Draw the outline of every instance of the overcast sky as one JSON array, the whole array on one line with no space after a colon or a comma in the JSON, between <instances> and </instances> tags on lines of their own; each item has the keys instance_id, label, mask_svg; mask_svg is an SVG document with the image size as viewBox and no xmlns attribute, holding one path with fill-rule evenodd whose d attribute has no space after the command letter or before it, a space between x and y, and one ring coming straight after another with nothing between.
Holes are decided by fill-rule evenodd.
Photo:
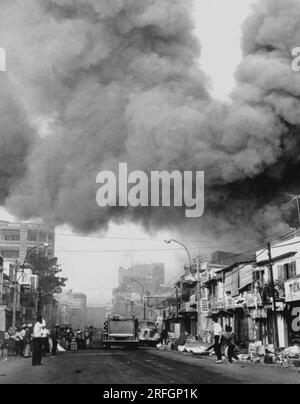
<instances>
[{"instance_id":1,"label":"overcast sky","mask_svg":"<svg viewBox=\"0 0 300 404\"><path fill-rule=\"evenodd\" d=\"M75 237L67 227L57 229L56 244L56 254L62 266L64 276L69 278L68 287L76 291L81 291L88 294L89 305L106 304L111 300L111 289L117 285L117 271L119 265L126 266L137 263L165 262L167 271L167 282L172 282L182 269L182 265L186 262L186 256L184 250L177 250L176 246L166 246L162 240L169 238L174 238L173 234L162 233L151 237L135 226L131 225L117 226L113 225L103 239L98 239L94 237ZM195 0L195 16L197 23L197 33L202 45L202 56L200 62L201 66L210 77L214 97L226 99L234 86L234 72L241 59L240 41L241 35L241 25L249 13L250 6L255 0ZM189 245L192 255L199 254L197 243ZM0 213L3 220L15 220L2 209Z\"/></svg>"}]
</instances>

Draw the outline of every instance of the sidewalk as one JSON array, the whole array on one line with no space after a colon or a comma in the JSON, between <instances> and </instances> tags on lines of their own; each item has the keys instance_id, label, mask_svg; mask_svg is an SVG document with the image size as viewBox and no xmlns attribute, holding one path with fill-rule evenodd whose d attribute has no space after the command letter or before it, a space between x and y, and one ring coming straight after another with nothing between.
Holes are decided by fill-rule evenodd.
<instances>
[{"instance_id":1,"label":"sidewalk","mask_svg":"<svg viewBox=\"0 0 300 404\"><path fill-rule=\"evenodd\" d=\"M281 371L288 372L299 377L299 384L300 382L300 368L292 366L284 366L280 364L269 364L255 363L248 361L244 361L236 362L236 361L232 364L230 364L223 354L223 364L216 364L216 357L214 354L206 355L202 355L185 352L173 351L169 350L163 351L157 349L155 354L158 353L165 354L163 353L168 353L178 360L190 359L194 361L205 362L216 366L217 367L221 367L225 366L227 369L231 367L238 367L243 369L247 368L256 369L260 371L270 371L271 369L275 371ZM201 345L207 348L212 345L208 344L201 344Z\"/></svg>"}]
</instances>

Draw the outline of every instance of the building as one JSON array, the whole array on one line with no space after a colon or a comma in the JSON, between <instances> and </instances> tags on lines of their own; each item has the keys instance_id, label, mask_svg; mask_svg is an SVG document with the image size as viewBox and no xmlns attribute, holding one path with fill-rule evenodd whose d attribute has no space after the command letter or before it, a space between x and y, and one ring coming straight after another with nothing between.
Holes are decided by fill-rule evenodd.
<instances>
[{"instance_id":1,"label":"building","mask_svg":"<svg viewBox=\"0 0 300 404\"><path fill-rule=\"evenodd\" d=\"M274 345L283 348L291 345L296 341L300 341L300 231L297 230L271 243L269 251L267 244L265 249L257 251L254 259L248 256L249 261L240 260L235 263L216 269L212 273L210 269L201 274L200 281L199 311L198 316L202 324L209 323L214 315L218 317L223 328L227 325L231 326L236 336L236 340L239 345L247 347L251 343L260 344L264 346ZM208 335L204 328L200 326L199 335L204 340Z\"/></svg>"},{"instance_id":2,"label":"building","mask_svg":"<svg viewBox=\"0 0 300 404\"><path fill-rule=\"evenodd\" d=\"M92 307L87 307L87 322L89 326L92 326L97 329L103 329L104 323L105 322L107 318L106 314L107 310L107 306L94 306Z\"/></svg>"},{"instance_id":3,"label":"building","mask_svg":"<svg viewBox=\"0 0 300 404\"><path fill-rule=\"evenodd\" d=\"M151 296L163 293L167 289L164 285L165 279L165 271L164 264L153 264L135 265L129 268L119 267L119 287L113 290L113 314L117 314L124 317L135 315L139 319L153 318L155 310L147 306L147 299L149 300Z\"/></svg>"},{"instance_id":4,"label":"building","mask_svg":"<svg viewBox=\"0 0 300 404\"><path fill-rule=\"evenodd\" d=\"M4 221L0 221L0 254L3 258L8 259L18 260L20 264L23 264L28 250L42 243L47 243L48 247L41 246L34 252L46 253L51 258L53 258L55 254L55 231L54 227L45 225L40 223L12 223Z\"/></svg>"},{"instance_id":5,"label":"building","mask_svg":"<svg viewBox=\"0 0 300 404\"><path fill-rule=\"evenodd\" d=\"M276 305L276 313L279 342L279 346L286 346L290 345L296 340L300 341L300 232L298 229L288 236L275 243L272 243L270 251L272 262L275 293ZM262 324L266 342L269 343L274 343L274 325L273 321L274 317L273 305L272 280L270 271L268 250L257 251L257 262L255 270L257 282L259 284L263 302L267 311L266 318Z\"/></svg>"},{"instance_id":6,"label":"building","mask_svg":"<svg viewBox=\"0 0 300 404\"><path fill-rule=\"evenodd\" d=\"M165 271L164 264L145 264L141 265L135 265L131 267L126 269L122 267L119 268L119 287L123 288L127 288L135 292L140 293L143 286L144 290L141 291L145 293L148 292L153 293L161 292L161 288L164 284L165 280ZM139 281L142 285L142 286L138 284Z\"/></svg>"},{"instance_id":7,"label":"building","mask_svg":"<svg viewBox=\"0 0 300 404\"><path fill-rule=\"evenodd\" d=\"M75 330L80 329L82 330L89 325L87 317L87 296L82 293L76 293L71 290L55 297L58 303L57 312L57 318L56 322L62 325L67 325L71 326Z\"/></svg>"},{"instance_id":8,"label":"building","mask_svg":"<svg viewBox=\"0 0 300 404\"><path fill-rule=\"evenodd\" d=\"M53 258L55 253L55 230L53 226L48 226L41 223L12 223L5 221L0 221L0 255L3 259L4 265L4 269L2 275L6 293L10 292L11 298L5 297L7 304L2 304L2 316L5 320L2 325L6 327L12 325L12 316L13 304L12 300L14 285L16 285L17 302L16 309L16 324L28 321L32 322L36 316L37 306L37 298L36 291L38 287L38 277L33 275L29 265L22 267L26 260L29 251L45 254L50 258ZM53 313L53 307L47 307L44 314L48 321L52 321ZM42 245L44 242L47 246ZM2 301L4 295L2 293Z\"/></svg>"},{"instance_id":9,"label":"building","mask_svg":"<svg viewBox=\"0 0 300 404\"><path fill-rule=\"evenodd\" d=\"M25 323L33 322L36 315L36 308L37 302L36 295L38 284L38 280L36 275L32 275L31 269L26 268L25 273L18 271L18 265L16 260L6 259L0 258L0 330L5 330L13 325L13 312L15 306L15 325L18 327Z\"/></svg>"}]
</instances>

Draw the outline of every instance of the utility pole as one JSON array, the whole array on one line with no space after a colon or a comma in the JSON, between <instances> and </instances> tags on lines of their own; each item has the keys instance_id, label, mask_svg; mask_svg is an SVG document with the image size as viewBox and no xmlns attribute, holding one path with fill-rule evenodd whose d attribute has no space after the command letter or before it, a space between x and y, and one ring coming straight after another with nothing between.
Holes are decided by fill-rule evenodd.
<instances>
[{"instance_id":1,"label":"utility pole","mask_svg":"<svg viewBox=\"0 0 300 404\"><path fill-rule=\"evenodd\" d=\"M17 302L17 289L18 281L17 277L18 273L18 265L17 262L15 266L14 266L13 285L13 304L12 323L12 327L14 333L16 330L16 320Z\"/></svg>"},{"instance_id":2,"label":"utility pole","mask_svg":"<svg viewBox=\"0 0 300 404\"><path fill-rule=\"evenodd\" d=\"M180 318L179 317L179 296L178 287L176 284L176 319Z\"/></svg>"},{"instance_id":3,"label":"utility pole","mask_svg":"<svg viewBox=\"0 0 300 404\"><path fill-rule=\"evenodd\" d=\"M3 301L3 289L4 283L3 268L4 267L0 266L0 305L2 305Z\"/></svg>"},{"instance_id":4,"label":"utility pole","mask_svg":"<svg viewBox=\"0 0 300 404\"><path fill-rule=\"evenodd\" d=\"M296 195L297 208L298 212L299 228L300 226L300 202L299 204L300 195Z\"/></svg>"},{"instance_id":5,"label":"utility pole","mask_svg":"<svg viewBox=\"0 0 300 404\"><path fill-rule=\"evenodd\" d=\"M275 289L274 278L273 267L272 258L271 247L271 243L268 243L268 248L269 264L270 274L271 290L273 302L273 318L274 326L273 324L274 336L274 346L278 348L279 346L279 335L278 328L277 315L276 298Z\"/></svg>"}]
</instances>

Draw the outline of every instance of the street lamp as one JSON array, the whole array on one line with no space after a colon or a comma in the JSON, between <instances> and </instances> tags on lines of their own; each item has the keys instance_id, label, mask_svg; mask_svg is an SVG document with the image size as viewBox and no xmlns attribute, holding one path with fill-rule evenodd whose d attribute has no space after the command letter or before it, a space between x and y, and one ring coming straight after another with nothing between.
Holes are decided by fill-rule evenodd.
<instances>
[{"instance_id":1,"label":"street lamp","mask_svg":"<svg viewBox=\"0 0 300 404\"><path fill-rule=\"evenodd\" d=\"M26 261L30 253L34 250L42 246L46 248L50 245L47 243L39 243L39 244L27 250L23 263L21 266L22 270L20 275L17 279L18 273L18 266L15 270L13 285L14 285L13 292L13 305L12 322L12 326L14 332L16 328L16 319L17 299L17 285L19 281L23 275L24 274Z\"/></svg>"},{"instance_id":2,"label":"street lamp","mask_svg":"<svg viewBox=\"0 0 300 404\"><path fill-rule=\"evenodd\" d=\"M178 244L184 248L188 256L189 262L189 267L190 271L192 268L192 263L191 256L187 247L182 243L174 239L170 239L172 240L165 240L165 243L168 244L174 243Z\"/></svg>"},{"instance_id":3,"label":"street lamp","mask_svg":"<svg viewBox=\"0 0 300 404\"><path fill-rule=\"evenodd\" d=\"M39 244L27 250L23 263L21 266L22 269L21 274L18 280L19 282L19 280L24 273L25 269L25 265L28 257L32 251L42 246L45 248L49 247L49 244L47 243L39 243Z\"/></svg>"}]
</instances>

